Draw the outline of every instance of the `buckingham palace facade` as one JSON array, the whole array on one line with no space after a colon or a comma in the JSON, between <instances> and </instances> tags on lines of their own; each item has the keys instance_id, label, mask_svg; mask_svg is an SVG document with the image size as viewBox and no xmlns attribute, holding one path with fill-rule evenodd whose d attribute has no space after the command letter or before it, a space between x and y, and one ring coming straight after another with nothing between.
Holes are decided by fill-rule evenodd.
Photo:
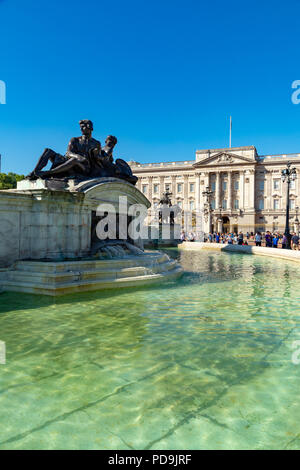
<instances>
[{"instance_id":1,"label":"buckingham palace facade","mask_svg":"<svg viewBox=\"0 0 300 470\"><path fill-rule=\"evenodd\" d=\"M195 212L204 210L207 205L208 200L205 192L210 191L209 201L210 207L209 225L206 231L243 232L268 231L266 230L284 232L286 208L286 184L281 179L281 170L286 168L288 161L297 169L297 179L291 182L289 202L290 212L290 227L292 231L297 227L298 215L298 206L300 206L300 154L272 155L259 156L254 146L203 150L196 151L195 160L142 164L133 161L129 163L135 175L139 177L137 186L151 202L153 209L157 206L165 191L171 192L172 203L177 204L184 210Z\"/></svg>"}]
</instances>

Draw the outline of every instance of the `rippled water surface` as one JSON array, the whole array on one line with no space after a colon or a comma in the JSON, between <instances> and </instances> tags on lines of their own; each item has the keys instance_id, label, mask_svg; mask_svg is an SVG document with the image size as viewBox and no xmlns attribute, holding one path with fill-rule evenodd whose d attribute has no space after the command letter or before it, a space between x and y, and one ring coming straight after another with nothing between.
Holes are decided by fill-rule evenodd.
<instances>
[{"instance_id":1,"label":"rippled water surface","mask_svg":"<svg viewBox=\"0 0 300 470\"><path fill-rule=\"evenodd\" d=\"M181 262L186 272L180 281L146 289L131 289L83 294L61 298L55 302L47 297L10 293L0 294L0 340L7 342L7 364L0 366L0 449L296 449L300 449L300 365L292 364L293 342L300 340L299 267L294 263L239 254L213 253L182 253Z\"/></svg>"}]
</instances>

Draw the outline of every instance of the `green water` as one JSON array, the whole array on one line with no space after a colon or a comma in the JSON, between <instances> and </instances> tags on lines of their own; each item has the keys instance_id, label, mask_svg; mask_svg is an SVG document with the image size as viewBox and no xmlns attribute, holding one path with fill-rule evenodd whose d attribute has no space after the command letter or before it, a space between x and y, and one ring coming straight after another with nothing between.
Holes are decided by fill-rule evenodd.
<instances>
[{"instance_id":1,"label":"green water","mask_svg":"<svg viewBox=\"0 0 300 470\"><path fill-rule=\"evenodd\" d=\"M0 340L7 342L7 364L0 366L0 449L292 449L300 449L300 366L292 363L293 342L300 339L299 279L300 269L295 263L238 254L212 253L182 253L181 262L186 272L181 280L148 289L131 289L67 296L55 302L47 297L10 293L0 294Z\"/></svg>"}]
</instances>

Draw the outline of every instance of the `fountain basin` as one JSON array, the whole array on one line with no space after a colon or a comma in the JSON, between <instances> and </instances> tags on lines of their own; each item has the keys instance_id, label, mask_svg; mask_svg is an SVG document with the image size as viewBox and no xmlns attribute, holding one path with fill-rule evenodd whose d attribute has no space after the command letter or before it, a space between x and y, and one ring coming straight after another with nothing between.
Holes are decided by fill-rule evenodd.
<instances>
[{"instance_id":1,"label":"fountain basin","mask_svg":"<svg viewBox=\"0 0 300 470\"><path fill-rule=\"evenodd\" d=\"M122 259L66 261L16 261L14 268L0 271L0 288L5 291L11 291L54 296L64 295L79 292L126 287L136 287L179 278L182 273L182 269L176 261L172 260L164 253L147 251L138 256L128 256Z\"/></svg>"}]
</instances>

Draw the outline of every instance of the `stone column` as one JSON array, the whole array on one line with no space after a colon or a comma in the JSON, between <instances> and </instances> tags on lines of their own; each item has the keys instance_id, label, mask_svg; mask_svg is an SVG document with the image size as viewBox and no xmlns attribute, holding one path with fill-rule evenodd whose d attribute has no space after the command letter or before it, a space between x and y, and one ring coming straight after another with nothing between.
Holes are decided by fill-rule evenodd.
<instances>
[{"instance_id":1,"label":"stone column","mask_svg":"<svg viewBox=\"0 0 300 470\"><path fill-rule=\"evenodd\" d=\"M152 203L153 189L153 176L149 176L147 180L148 186L148 192L147 197L151 204L151 206L148 210L148 216L146 220L145 218L145 224L146 222L148 226L150 223L153 215L152 213L153 207Z\"/></svg>"},{"instance_id":2,"label":"stone column","mask_svg":"<svg viewBox=\"0 0 300 470\"><path fill-rule=\"evenodd\" d=\"M221 174L218 170L216 173L216 210L219 210L220 204L221 203L220 198L220 187L221 181L220 174Z\"/></svg>"},{"instance_id":3,"label":"stone column","mask_svg":"<svg viewBox=\"0 0 300 470\"><path fill-rule=\"evenodd\" d=\"M172 175L171 178L171 190L172 194L171 199L173 204L175 204L176 198L176 196L175 198L177 192L176 183L176 176Z\"/></svg>"},{"instance_id":4,"label":"stone column","mask_svg":"<svg viewBox=\"0 0 300 470\"><path fill-rule=\"evenodd\" d=\"M267 194L267 200L268 204L266 204L266 209L270 209L273 210L273 206L272 189L272 173L269 169L267 172L266 190ZM285 193L284 194L285 196Z\"/></svg>"},{"instance_id":5,"label":"stone column","mask_svg":"<svg viewBox=\"0 0 300 470\"><path fill-rule=\"evenodd\" d=\"M153 184L153 176L149 176L148 179L148 198L151 203L152 203Z\"/></svg>"},{"instance_id":6,"label":"stone column","mask_svg":"<svg viewBox=\"0 0 300 470\"><path fill-rule=\"evenodd\" d=\"M227 206L229 210L232 209L232 172L230 169L228 172L228 202Z\"/></svg>"},{"instance_id":7,"label":"stone column","mask_svg":"<svg viewBox=\"0 0 300 470\"><path fill-rule=\"evenodd\" d=\"M239 185L240 203L240 209L244 210L245 206L244 197L244 193L245 187L244 189L245 182L244 171L242 170L239 175Z\"/></svg>"},{"instance_id":8,"label":"stone column","mask_svg":"<svg viewBox=\"0 0 300 470\"><path fill-rule=\"evenodd\" d=\"M200 186L200 173L197 173L195 174L196 178L196 190L195 194L196 200L196 211L200 211L201 206L200 201L201 201Z\"/></svg>"},{"instance_id":9,"label":"stone column","mask_svg":"<svg viewBox=\"0 0 300 470\"><path fill-rule=\"evenodd\" d=\"M250 170L249 181L249 208L254 209L255 205L255 170L253 169Z\"/></svg>"},{"instance_id":10,"label":"stone column","mask_svg":"<svg viewBox=\"0 0 300 470\"><path fill-rule=\"evenodd\" d=\"M183 205L182 209L185 210L185 209L189 210L188 203L188 175L184 175L183 193Z\"/></svg>"},{"instance_id":11,"label":"stone column","mask_svg":"<svg viewBox=\"0 0 300 470\"><path fill-rule=\"evenodd\" d=\"M164 190L164 176L160 176L159 179L159 195L160 199L162 199Z\"/></svg>"},{"instance_id":12,"label":"stone column","mask_svg":"<svg viewBox=\"0 0 300 470\"><path fill-rule=\"evenodd\" d=\"M296 207L300 205L300 171L297 166L297 178L295 184L296 190L295 192L297 197L295 202L296 206Z\"/></svg>"},{"instance_id":13,"label":"stone column","mask_svg":"<svg viewBox=\"0 0 300 470\"><path fill-rule=\"evenodd\" d=\"M217 232L222 233L223 231L223 222L221 217L218 217L217 222Z\"/></svg>"}]
</instances>

